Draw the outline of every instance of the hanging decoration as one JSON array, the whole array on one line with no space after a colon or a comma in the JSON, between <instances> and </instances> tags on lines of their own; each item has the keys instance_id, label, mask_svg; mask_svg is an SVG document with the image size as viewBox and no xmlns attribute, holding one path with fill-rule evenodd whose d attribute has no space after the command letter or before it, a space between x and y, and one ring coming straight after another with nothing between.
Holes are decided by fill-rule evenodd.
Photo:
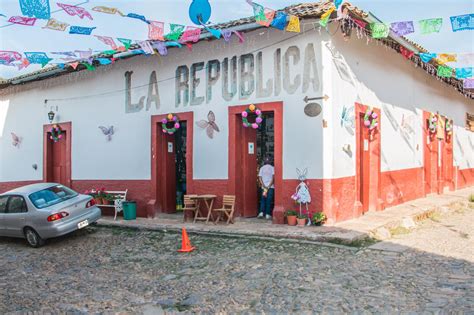
<instances>
[{"instance_id":1,"label":"hanging decoration","mask_svg":"<svg viewBox=\"0 0 474 315\"><path fill-rule=\"evenodd\" d=\"M238 31L233 31L233 32L239 39L239 43L243 43L244 42L244 38L243 33L242 33Z\"/></svg>"},{"instance_id":2,"label":"hanging decoration","mask_svg":"<svg viewBox=\"0 0 474 315\"><path fill-rule=\"evenodd\" d=\"M184 31L185 27L184 25L176 24L170 24L170 34L169 32L166 36L165 34L165 39L175 41L177 41L180 37Z\"/></svg>"},{"instance_id":3,"label":"hanging decoration","mask_svg":"<svg viewBox=\"0 0 474 315\"><path fill-rule=\"evenodd\" d=\"M273 20L275 15L276 11L268 8L265 8L264 11L263 19L262 20L260 15L258 18L256 16L256 23L263 26L268 27L269 27Z\"/></svg>"},{"instance_id":4,"label":"hanging decoration","mask_svg":"<svg viewBox=\"0 0 474 315\"><path fill-rule=\"evenodd\" d=\"M207 120L201 120L197 122L196 121L197 126L203 129L206 129L206 133L209 138L213 140L214 134L214 132L220 132L220 130L215 121L215 114L211 111L210 110L207 116Z\"/></svg>"},{"instance_id":5,"label":"hanging decoration","mask_svg":"<svg viewBox=\"0 0 474 315\"><path fill-rule=\"evenodd\" d=\"M157 49L159 54L162 56L166 56L168 53L167 47L166 46L164 42L154 42L152 45L152 47Z\"/></svg>"},{"instance_id":6,"label":"hanging decoration","mask_svg":"<svg viewBox=\"0 0 474 315\"><path fill-rule=\"evenodd\" d=\"M50 139L54 141L55 143L59 141L62 137L62 131L59 125L54 124L51 129L50 132Z\"/></svg>"},{"instance_id":7,"label":"hanging decoration","mask_svg":"<svg viewBox=\"0 0 474 315\"><path fill-rule=\"evenodd\" d=\"M93 20L93 19L90 13L85 9L84 8L72 5L69 5L61 3L57 3L57 5L65 11L68 15L73 16L77 16L82 19L85 17L86 17L91 20Z\"/></svg>"},{"instance_id":8,"label":"hanging decoration","mask_svg":"<svg viewBox=\"0 0 474 315\"><path fill-rule=\"evenodd\" d=\"M33 26L35 23L37 19L35 18L31 18L19 16L13 16L8 19L8 22L15 24L23 25L28 26Z\"/></svg>"},{"instance_id":9,"label":"hanging decoration","mask_svg":"<svg viewBox=\"0 0 474 315\"><path fill-rule=\"evenodd\" d=\"M107 142L112 140L112 136L114 133L114 126L109 126L108 128L103 126L100 126L98 127L106 137Z\"/></svg>"},{"instance_id":10,"label":"hanging decoration","mask_svg":"<svg viewBox=\"0 0 474 315\"><path fill-rule=\"evenodd\" d=\"M471 78L473 75L473 68L471 67L467 67L463 68L456 68L455 71L455 75L457 79L464 79Z\"/></svg>"},{"instance_id":11,"label":"hanging decoration","mask_svg":"<svg viewBox=\"0 0 474 315\"><path fill-rule=\"evenodd\" d=\"M426 63L430 62L432 59L437 57L437 54L435 53L420 53L419 55L422 61Z\"/></svg>"},{"instance_id":12,"label":"hanging decoration","mask_svg":"<svg viewBox=\"0 0 474 315\"><path fill-rule=\"evenodd\" d=\"M446 119L445 122L445 127L446 137L448 138L452 135L453 129L453 121L449 119Z\"/></svg>"},{"instance_id":13,"label":"hanging decoration","mask_svg":"<svg viewBox=\"0 0 474 315\"><path fill-rule=\"evenodd\" d=\"M124 46L127 51L130 47L132 43L132 40L130 39L121 38L117 38L117 40L121 42Z\"/></svg>"},{"instance_id":14,"label":"hanging decoration","mask_svg":"<svg viewBox=\"0 0 474 315\"><path fill-rule=\"evenodd\" d=\"M419 20L419 25L421 32L421 34L425 34L438 33L441 29L443 21L443 19L441 18L435 18L431 19Z\"/></svg>"},{"instance_id":15,"label":"hanging decoration","mask_svg":"<svg viewBox=\"0 0 474 315\"><path fill-rule=\"evenodd\" d=\"M112 37L96 35L94 35L95 37L106 45L110 46L114 50L118 48L115 42Z\"/></svg>"},{"instance_id":16,"label":"hanging decoration","mask_svg":"<svg viewBox=\"0 0 474 315\"><path fill-rule=\"evenodd\" d=\"M378 115L372 108L368 108L365 113L364 118L364 126L370 130L368 131L372 131L375 130L378 126Z\"/></svg>"},{"instance_id":17,"label":"hanging decoration","mask_svg":"<svg viewBox=\"0 0 474 315\"><path fill-rule=\"evenodd\" d=\"M428 128L431 134L435 134L437 132L438 126L438 119L436 115L432 113L431 112L428 122Z\"/></svg>"},{"instance_id":18,"label":"hanging decoration","mask_svg":"<svg viewBox=\"0 0 474 315\"><path fill-rule=\"evenodd\" d=\"M263 116L263 114L260 109L258 109L255 105L251 104L246 110L241 113L242 116L243 126L247 128L248 127L252 127L253 129L257 129L263 121L262 114ZM257 116L254 123L250 123L248 120L248 116L251 114L255 114Z\"/></svg>"},{"instance_id":19,"label":"hanging decoration","mask_svg":"<svg viewBox=\"0 0 474 315\"><path fill-rule=\"evenodd\" d=\"M284 30L287 24L287 19L288 15L284 12L280 11L278 12L277 12L271 24L271 26L275 28L280 30Z\"/></svg>"},{"instance_id":20,"label":"hanging decoration","mask_svg":"<svg viewBox=\"0 0 474 315\"><path fill-rule=\"evenodd\" d=\"M474 89L474 79L468 78L470 79L464 79L463 82L463 88L466 89Z\"/></svg>"},{"instance_id":21,"label":"hanging decoration","mask_svg":"<svg viewBox=\"0 0 474 315\"><path fill-rule=\"evenodd\" d=\"M6 65L10 65L12 62L17 61L22 59L22 55L18 52L12 51L0 51L0 64Z\"/></svg>"},{"instance_id":22,"label":"hanging decoration","mask_svg":"<svg viewBox=\"0 0 474 315\"><path fill-rule=\"evenodd\" d=\"M325 13L322 14L320 18L319 23L321 26L326 27L328 23L330 17L332 13L335 9L335 8L333 5L332 7L328 9Z\"/></svg>"},{"instance_id":23,"label":"hanging decoration","mask_svg":"<svg viewBox=\"0 0 474 315\"><path fill-rule=\"evenodd\" d=\"M91 35L92 31L97 27L88 27L74 26L70 26L69 33L70 34L88 35Z\"/></svg>"},{"instance_id":24,"label":"hanging decoration","mask_svg":"<svg viewBox=\"0 0 474 315\"><path fill-rule=\"evenodd\" d=\"M89 62L86 62L82 63L86 68L88 71L95 71L95 67L91 64Z\"/></svg>"},{"instance_id":25,"label":"hanging decoration","mask_svg":"<svg viewBox=\"0 0 474 315\"><path fill-rule=\"evenodd\" d=\"M121 11L116 8L101 6L97 6L91 9L94 11L109 14L118 14L121 16L125 16Z\"/></svg>"},{"instance_id":26,"label":"hanging decoration","mask_svg":"<svg viewBox=\"0 0 474 315\"><path fill-rule=\"evenodd\" d=\"M206 24L209 20L211 16L211 12L212 12L209 0L192 0L192 2L189 8L189 16L192 22L197 25L201 25Z\"/></svg>"},{"instance_id":27,"label":"hanging decoration","mask_svg":"<svg viewBox=\"0 0 474 315\"><path fill-rule=\"evenodd\" d=\"M69 65L72 67L75 71L77 67L78 67L79 63L80 62L74 62Z\"/></svg>"},{"instance_id":28,"label":"hanging decoration","mask_svg":"<svg viewBox=\"0 0 474 315\"><path fill-rule=\"evenodd\" d=\"M458 16L454 16L450 17L451 24L453 33L454 32L466 30L474 30L474 13L470 13L472 14L467 14Z\"/></svg>"},{"instance_id":29,"label":"hanging decoration","mask_svg":"<svg viewBox=\"0 0 474 315\"><path fill-rule=\"evenodd\" d=\"M148 55L149 54L154 54L155 52L149 41L145 41L147 40L143 41L139 41L137 42L139 46L140 46L144 53Z\"/></svg>"},{"instance_id":30,"label":"hanging decoration","mask_svg":"<svg viewBox=\"0 0 474 315\"><path fill-rule=\"evenodd\" d=\"M24 52L24 53L30 64L39 64L43 67L47 65L52 59L53 58L49 58L44 52Z\"/></svg>"},{"instance_id":31,"label":"hanging decoration","mask_svg":"<svg viewBox=\"0 0 474 315\"><path fill-rule=\"evenodd\" d=\"M18 136L13 132L11 132L12 141L12 145L17 148L19 148L20 144L21 144L22 138Z\"/></svg>"},{"instance_id":32,"label":"hanging decoration","mask_svg":"<svg viewBox=\"0 0 474 315\"><path fill-rule=\"evenodd\" d=\"M21 70L28 67L30 64L29 60L27 58L23 58L20 64L17 65L18 70Z\"/></svg>"},{"instance_id":33,"label":"hanging decoration","mask_svg":"<svg viewBox=\"0 0 474 315\"><path fill-rule=\"evenodd\" d=\"M47 23L43 28L60 31L65 31L66 29L69 25L68 23L61 22L53 18L50 18Z\"/></svg>"},{"instance_id":34,"label":"hanging decoration","mask_svg":"<svg viewBox=\"0 0 474 315\"><path fill-rule=\"evenodd\" d=\"M408 60L409 59L414 55L414 52L408 49L401 45L400 46L400 52L404 58Z\"/></svg>"},{"instance_id":35,"label":"hanging decoration","mask_svg":"<svg viewBox=\"0 0 474 315\"><path fill-rule=\"evenodd\" d=\"M50 7L49 0L19 0L20 10L21 8L22 15L29 17L34 17L38 19L50 19L51 12L50 11Z\"/></svg>"},{"instance_id":36,"label":"hanging decoration","mask_svg":"<svg viewBox=\"0 0 474 315\"><path fill-rule=\"evenodd\" d=\"M439 65L437 69L437 74L439 77L443 77L448 78L452 77L452 75L453 69L451 67Z\"/></svg>"},{"instance_id":37,"label":"hanging decoration","mask_svg":"<svg viewBox=\"0 0 474 315\"><path fill-rule=\"evenodd\" d=\"M372 38L378 39L379 38L384 38L388 37L390 29L389 25L384 23L370 23L370 28L372 32Z\"/></svg>"},{"instance_id":38,"label":"hanging decoration","mask_svg":"<svg viewBox=\"0 0 474 315\"><path fill-rule=\"evenodd\" d=\"M443 65L448 62L456 62L457 60L457 55L455 54L448 54L444 53L446 54L438 54L437 59L438 63Z\"/></svg>"},{"instance_id":39,"label":"hanging decoration","mask_svg":"<svg viewBox=\"0 0 474 315\"><path fill-rule=\"evenodd\" d=\"M298 17L294 15L290 15L289 21L287 26L286 29L287 32L294 32L299 33L300 31L300 22Z\"/></svg>"},{"instance_id":40,"label":"hanging decoration","mask_svg":"<svg viewBox=\"0 0 474 315\"><path fill-rule=\"evenodd\" d=\"M208 30L216 39L220 39L220 38L222 34L221 30L217 29L207 28L206 26L206 30Z\"/></svg>"},{"instance_id":41,"label":"hanging decoration","mask_svg":"<svg viewBox=\"0 0 474 315\"><path fill-rule=\"evenodd\" d=\"M232 31L230 30L224 29L226 30L222 30L222 34L224 41L229 42L232 34Z\"/></svg>"},{"instance_id":42,"label":"hanging decoration","mask_svg":"<svg viewBox=\"0 0 474 315\"><path fill-rule=\"evenodd\" d=\"M180 127L179 119L177 116L170 113L170 114L167 115L167 118L163 118L161 122L162 122L162 132L171 135L175 133ZM167 126L171 124L173 126L170 128Z\"/></svg>"},{"instance_id":43,"label":"hanging decoration","mask_svg":"<svg viewBox=\"0 0 474 315\"><path fill-rule=\"evenodd\" d=\"M147 21L149 22L148 27L148 39L151 40L158 40L162 41L165 40L163 34L164 36L164 22L154 21Z\"/></svg>"},{"instance_id":44,"label":"hanging decoration","mask_svg":"<svg viewBox=\"0 0 474 315\"><path fill-rule=\"evenodd\" d=\"M343 0L334 0L334 4L336 9L338 9L341 4L342 4Z\"/></svg>"},{"instance_id":45,"label":"hanging decoration","mask_svg":"<svg viewBox=\"0 0 474 315\"><path fill-rule=\"evenodd\" d=\"M150 23L145 17L145 16L133 13L129 13L125 16L127 17L135 19L141 20L146 23L148 24Z\"/></svg>"},{"instance_id":46,"label":"hanging decoration","mask_svg":"<svg viewBox=\"0 0 474 315\"><path fill-rule=\"evenodd\" d=\"M180 39L179 42L183 43L188 42L193 42L195 43L199 41L200 36L201 32L201 28L191 26L187 26Z\"/></svg>"},{"instance_id":47,"label":"hanging decoration","mask_svg":"<svg viewBox=\"0 0 474 315\"><path fill-rule=\"evenodd\" d=\"M409 34L414 33L414 25L412 21L405 21L401 22L397 22L391 23L391 25L390 27L393 32L399 36L404 36Z\"/></svg>"}]
</instances>

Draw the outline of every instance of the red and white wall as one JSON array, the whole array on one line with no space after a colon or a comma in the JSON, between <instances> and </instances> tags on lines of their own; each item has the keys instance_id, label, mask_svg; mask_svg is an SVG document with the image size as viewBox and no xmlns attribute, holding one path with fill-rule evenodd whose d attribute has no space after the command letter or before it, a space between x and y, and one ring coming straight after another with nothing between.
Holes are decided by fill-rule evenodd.
<instances>
[{"instance_id":1,"label":"red and white wall","mask_svg":"<svg viewBox=\"0 0 474 315\"><path fill-rule=\"evenodd\" d=\"M194 45L192 53L185 49L170 49L168 56L140 56L98 69L94 72L84 71L0 91L0 192L28 183L44 180L44 126L48 124L47 112L57 108L56 123L71 122L70 152L71 186L78 191L99 187L111 190L130 189L129 197L138 201L139 216L152 216L156 215L160 175L155 165L161 160L152 149L157 140L153 133L158 116L171 112L185 114L193 128L188 147L188 193L234 194L240 189L233 173L232 157L236 128L231 128L230 119L234 106L268 104L269 109L278 111L281 116L281 127L274 132L280 134L281 146L278 159L275 221L281 223L283 210L294 206L290 197L298 183L296 168L308 168L308 181L313 199L311 210L326 212L331 222L349 219L360 215L367 210L376 210L425 196L423 112L438 112L454 120L454 189L474 184L474 133L464 130L465 112L474 112L474 102L465 98L453 89L431 77L391 50L354 38L345 43L337 34L331 38L326 32L311 31L297 35L266 28L246 34L246 42L240 45L234 37L230 44L223 41L202 42ZM380 110L380 130L370 142L366 156L358 154L364 144L362 130L340 126L343 107L364 112L367 105ZM208 76L205 68L209 60L219 60L221 69L224 58L237 57L237 93L230 100L223 97L223 74L207 88ZM195 84L194 106L190 102L176 106L176 69L185 64L189 69L197 62L204 62L203 70L196 69L196 80L189 80L188 85ZM238 94L249 87L241 71L241 56L250 53L255 57L253 71L244 64L244 72L249 70L254 79L254 91L247 96ZM214 111L220 131L212 140L194 123L205 118L210 110ZM304 115L304 97L318 97L325 94L330 97L321 103L323 111L317 118ZM125 73L131 70L131 103L136 104L144 96L144 107L139 111L126 113ZM160 105L151 102L148 109L146 103L152 70L156 73ZM112 141L108 142L97 127L114 125L115 131ZM11 143L11 131L22 138L20 146L15 148ZM369 166L370 171L361 185L361 162ZM367 204L363 205L360 198L365 192L369 191ZM308 30L314 26L308 22L302 29Z\"/></svg>"}]
</instances>

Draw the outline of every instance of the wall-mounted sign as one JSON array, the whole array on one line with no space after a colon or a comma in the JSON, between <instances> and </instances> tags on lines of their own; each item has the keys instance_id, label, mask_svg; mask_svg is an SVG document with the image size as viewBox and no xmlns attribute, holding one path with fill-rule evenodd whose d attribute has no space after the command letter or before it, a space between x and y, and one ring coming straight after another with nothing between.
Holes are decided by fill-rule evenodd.
<instances>
[{"instance_id":1,"label":"wall-mounted sign","mask_svg":"<svg viewBox=\"0 0 474 315\"><path fill-rule=\"evenodd\" d=\"M248 154L252 154L253 156L254 152L254 144L253 142L249 142L248 145Z\"/></svg>"},{"instance_id":2,"label":"wall-mounted sign","mask_svg":"<svg viewBox=\"0 0 474 315\"><path fill-rule=\"evenodd\" d=\"M364 140L364 145L363 143L364 147L364 151L368 151L369 149L369 140L365 139Z\"/></svg>"},{"instance_id":3,"label":"wall-mounted sign","mask_svg":"<svg viewBox=\"0 0 474 315\"><path fill-rule=\"evenodd\" d=\"M466 129L474 132L474 114L466 113Z\"/></svg>"},{"instance_id":4,"label":"wall-mounted sign","mask_svg":"<svg viewBox=\"0 0 474 315\"><path fill-rule=\"evenodd\" d=\"M168 144L168 153L173 153L173 143L171 142L166 143Z\"/></svg>"}]
</instances>

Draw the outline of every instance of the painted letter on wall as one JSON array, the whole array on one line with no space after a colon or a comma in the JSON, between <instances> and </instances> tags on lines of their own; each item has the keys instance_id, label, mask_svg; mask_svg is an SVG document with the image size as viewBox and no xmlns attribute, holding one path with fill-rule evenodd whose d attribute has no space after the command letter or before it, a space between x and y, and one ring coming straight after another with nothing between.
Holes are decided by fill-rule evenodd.
<instances>
[{"instance_id":1,"label":"painted letter on wall","mask_svg":"<svg viewBox=\"0 0 474 315\"><path fill-rule=\"evenodd\" d=\"M256 96L259 98L264 97L268 97L272 95L273 89L273 80L269 78L266 82L265 87L264 89L263 84L264 79L263 77L262 52L258 52L257 55L257 78L256 82L257 90Z\"/></svg>"},{"instance_id":2,"label":"painted letter on wall","mask_svg":"<svg viewBox=\"0 0 474 315\"><path fill-rule=\"evenodd\" d=\"M279 95L281 91L281 49L279 48L275 50L274 57L274 76L275 92L275 96L279 96Z\"/></svg>"},{"instance_id":3,"label":"painted letter on wall","mask_svg":"<svg viewBox=\"0 0 474 315\"><path fill-rule=\"evenodd\" d=\"M196 90L200 83L201 79L197 77L197 72L202 70L204 67L204 62L198 62L200 63L196 63L192 64L190 71L191 71L191 78L190 76L191 84L191 99L190 104L193 105L201 105L204 101L204 96L196 96Z\"/></svg>"},{"instance_id":4,"label":"painted letter on wall","mask_svg":"<svg viewBox=\"0 0 474 315\"><path fill-rule=\"evenodd\" d=\"M253 54L245 54L240 56L240 72L239 70L240 76L240 99L247 99L251 96L255 89L255 80L254 71L255 65L254 58Z\"/></svg>"},{"instance_id":5,"label":"painted letter on wall","mask_svg":"<svg viewBox=\"0 0 474 315\"><path fill-rule=\"evenodd\" d=\"M217 60L211 60L207 62L206 91L206 103L209 103L212 99L212 86L215 85L218 80L220 76L220 62Z\"/></svg>"},{"instance_id":6,"label":"painted letter on wall","mask_svg":"<svg viewBox=\"0 0 474 315\"><path fill-rule=\"evenodd\" d=\"M313 92L319 92L320 83L319 80L315 54L314 47L312 43L310 43L306 46L304 59L303 80L303 84L302 93L306 93L311 83L312 89L313 87Z\"/></svg>"},{"instance_id":7,"label":"painted letter on wall","mask_svg":"<svg viewBox=\"0 0 474 315\"><path fill-rule=\"evenodd\" d=\"M152 71L150 75L149 85L148 90L148 94L146 104L146 108L147 112L151 107L151 103L154 102L155 104L155 108L158 109L160 108L160 100L158 86L156 74L156 71Z\"/></svg>"},{"instance_id":8,"label":"painted letter on wall","mask_svg":"<svg viewBox=\"0 0 474 315\"><path fill-rule=\"evenodd\" d=\"M293 65L298 65L300 58L300 49L296 46L290 46L287 50L284 55L283 79L283 87L288 94L293 94L299 87L301 83L301 74L296 75L292 83L291 84L290 67L290 56L293 60Z\"/></svg>"},{"instance_id":9,"label":"painted letter on wall","mask_svg":"<svg viewBox=\"0 0 474 315\"><path fill-rule=\"evenodd\" d=\"M232 70L229 70L229 58L224 58L223 63L222 61L223 74L222 93L222 97L227 101L231 101L235 95L237 91L237 58L235 55L231 60L232 66ZM230 92L229 89L229 77L230 79Z\"/></svg>"},{"instance_id":10,"label":"painted letter on wall","mask_svg":"<svg viewBox=\"0 0 474 315\"><path fill-rule=\"evenodd\" d=\"M175 84L176 95L175 100L175 107L179 107L180 105L187 106L189 101L189 71L188 66L184 65L180 66L176 69Z\"/></svg>"},{"instance_id":11,"label":"painted letter on wall","mask_svg":"<svg viewBox=\"0 0 474 315\"><path fill-rule=\"evenodd\" d=\"M126 85L125 94L125 113L135 113L140 111L143 109L144 105L145 96L140 97L140 99L138 103L134 104L132 103L131 98L131 78L133 71L126 71L124 75L125 75L125 87Z\"/></svg>"}]
</instances>

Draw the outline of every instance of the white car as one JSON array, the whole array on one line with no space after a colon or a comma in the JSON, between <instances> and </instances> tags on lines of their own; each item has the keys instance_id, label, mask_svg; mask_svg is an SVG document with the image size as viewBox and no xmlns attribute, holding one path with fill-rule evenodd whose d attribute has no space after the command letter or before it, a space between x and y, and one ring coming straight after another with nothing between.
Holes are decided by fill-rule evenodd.
<instances>
[{"instance_id":1,"label":"white car","mask_svg":"<svg viewBox=\"0 0 474 315\"><path fill-rule=\"evenodd\" d=\"M64 235L87 226L99 220L101 213L91 196L80 194L65 186L55 183L39 183L25 186L0 194L0 236L17 237L26 239L30 246L35 247L39 247L43 245L46 239Z\"/></svg>"}]
</instances>

